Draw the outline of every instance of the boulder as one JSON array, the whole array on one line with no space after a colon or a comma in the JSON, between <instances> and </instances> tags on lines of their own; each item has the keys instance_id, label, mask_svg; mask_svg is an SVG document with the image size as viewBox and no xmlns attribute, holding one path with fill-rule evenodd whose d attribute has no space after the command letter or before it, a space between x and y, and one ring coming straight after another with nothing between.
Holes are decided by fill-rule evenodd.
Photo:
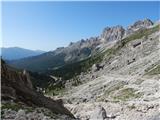
<instances>
[{"instance_id":1,"label":"boulder","mask_svg":"<svg viewBox=\"0 0 160 120\"><path fill-rule=\"evenodd\" d=\"M25 111L20 109L16 115L16 118L13 120L27 120L26 116Z\"/></svg>"},{"instance_id":2,"label":"boulder","mask_svg":"<svg viewBox=\"0 0 160 120\"><path fill-rule=\"evenodd\" d=\"M103 120L107 118L106 112L104 108L100 106L96 107L94 111L93 110L93 114L90 116L90 120Z\"/></svg>"},{"instance_id":3,"label":"boulder","mask_svg":"<svg viewBox=\"0 0 160 120\"><path fill-rule=\"evenodd\" d=\"M92 71L94 72L99 71L99 70L104 68L104 65L96 64L95 63L92 67Z\"/></svg>"}]
</instances>

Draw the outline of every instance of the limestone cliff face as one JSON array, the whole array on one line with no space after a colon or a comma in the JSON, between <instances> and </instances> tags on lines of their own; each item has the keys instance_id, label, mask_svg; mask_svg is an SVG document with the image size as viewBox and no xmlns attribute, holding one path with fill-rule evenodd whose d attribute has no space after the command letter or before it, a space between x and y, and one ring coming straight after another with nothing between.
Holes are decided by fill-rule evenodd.
<instances>
[{"instance_id":1,"label":"limestone cliff face","mask_svg":"<svg viewBox=\"0 0 160 120\"><path fill-rule=\"evenodd\" d=\"M103 42L107 42L121 40L123 38L125 31L125 30L122 26L118 25L119 26L111 27L106 27L103 31L101 37L101 41Z\"/></svg>"},{"instance_id":2,"label":"limestone cliff face","mask_svg":"<svg viewBox=\"0 0 160 120\"><path fill-rule=\"evenodd\" d=\"M153 22L149 19L145 19L143 20L139 20L137 21L133 24L127 27L127 29L125 29L121 26L119 25L111 27L108 27L104 28L104 29L101 35L101 40L103 43L107 43L111 41L115 41L120 40L125 37L130 35L136 31L140 29L148 28L149 27L153 25Z\"/></svg>"},{"instance_id":3,"label":"limestone cliff face","mask_svg":"<svg viewBox=\"0 0 160 120\"><path fill-rule=\"evenodd\" d=\"M32 84L29 78L29 73L28 75L26 71L21 72L7 66L3 60L1 60L1 83L2 91L1 89L2 95L1 93L2 99L3 100L7 100L11 99L15 101L19 101L29 105L33 105L41 107L44 107L49 109L53 112L56 113L69 115L70 117L74 117L63 105L63 104L58 101L55 101L47 97L46 97L42 94L37 92L33 89Z\"/></svg>"}]
</instances>

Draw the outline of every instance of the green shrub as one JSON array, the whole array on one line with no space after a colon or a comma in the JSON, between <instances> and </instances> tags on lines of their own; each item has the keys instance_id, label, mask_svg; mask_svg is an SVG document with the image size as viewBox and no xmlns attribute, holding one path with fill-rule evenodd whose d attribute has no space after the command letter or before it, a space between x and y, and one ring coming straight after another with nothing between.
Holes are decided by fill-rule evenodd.
<instances>
[{"instance_id":1,"label":"green shrub","mask_svg":"<svg viewBox=\"0 0 160 120\"><path fill-rule=\"evenodd\" d=\"M20 109L22 109L22 106L18 104L14 103L6 103L1 105L1 109L11 109L17 111Z\"/></svg>"}]
</instances>

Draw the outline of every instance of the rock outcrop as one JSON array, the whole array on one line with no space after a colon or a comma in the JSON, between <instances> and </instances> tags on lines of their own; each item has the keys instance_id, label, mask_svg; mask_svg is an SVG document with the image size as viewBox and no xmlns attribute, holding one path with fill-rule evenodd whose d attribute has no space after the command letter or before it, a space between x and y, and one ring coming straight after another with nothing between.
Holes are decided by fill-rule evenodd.
<instances>
[{"instance_id":1,"label":"rock outcrop","mask_svg":"<svg viewBox=\"0 0 160 120\"><path fill-rule=\"evenodd\" d=\"M104 108L100 106L99 106L96 108L95 109L93 112L93 113L90 118L92 120L92 119L95 120L103 120L107 118L106 112Z\"/></svg>"},{"instance_id":2,"label":"rock outcrop","mask_svg":"<svg viewBox=\"0 0 160 120\"><path fill-rule=\"evenodd\" d=\"M50 98L46 97L41 93L36 92L33 88L32 85L32 84L29 79L29 75L25 72L21 73L23 72L14 69L6 65L4 61L2 59L1 66L2 67L1 72L2 73L1 75L2 95L2 101L7 100L12 100L25 103L25 104L29 105L33 106L32 105L36 106L43 107L50 109L53 112L59 114L64 114L69 116L73 118L75 117L63 106L63 104L57 101L53 100Z\"/></svg>"},{"instance_id":3,"label":"rock outcrop","mask_svg":"<svg viewBox=\"0 0 160 120\"><path fill-rule=\"evenodd\" d=\"M128 26L128 27L125 33L125 36L131 35L131 34L140 29L148 28L149 27L153 25L153 22L149 19L146 19L137 21L132 25Z\"/></svg>"},{"instance_id":4,"label":"rock outcrop","mask_svg":"<svg viewBox=\"0 0 160 120\"><path fill-rule=\"evenodd\" d=\"M124 35L125 31L125 29L121 26L117 25L119 26L111 27L106 27L103 31L101 37L101 41L104 42L117 41L122 39Z\"/></svg>"}]
</instances>

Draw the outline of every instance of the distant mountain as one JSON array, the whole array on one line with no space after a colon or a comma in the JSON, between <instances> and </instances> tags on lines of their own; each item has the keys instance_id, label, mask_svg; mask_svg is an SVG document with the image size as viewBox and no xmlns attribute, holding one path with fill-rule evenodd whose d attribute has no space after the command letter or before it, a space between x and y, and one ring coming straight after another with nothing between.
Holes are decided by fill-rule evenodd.
<instances>
[{"instance_id":1,"label":"distant mountain","mask_svg":"<svg viewBox=\"0 0 160 120\"><path fill-rule=\"evenodd\" d=\"M40 54L44 53L44 51L38 50L31 50L18 47L10 47L6 48L2 47L1 50L2 53L1 54L3 59L8 60L15 60L24 58L34 56L40 55Z\"/></svg>"},{"instance_id":2,"label":"distant mountain","mask_svg":"<svg viewBox=\"0 0 160 120\"><path fill-rule=\"evenodd\" d=\"M36 72L43 72L47 70L52 70L62 66L66 64L75 62L86 59L87 58L96 51L96 47L98 46L100 41L98 37L94 37L86 40L83 40L83 39L75 43L69 43L71 44L67 47L63 47L55 49L57 50L47 52L43 54L36 56L28 58L24 58L24 59L10 61L10 63L9 64L17 68L27 69L28 70Z\"/></svg>"}]
</instances>

